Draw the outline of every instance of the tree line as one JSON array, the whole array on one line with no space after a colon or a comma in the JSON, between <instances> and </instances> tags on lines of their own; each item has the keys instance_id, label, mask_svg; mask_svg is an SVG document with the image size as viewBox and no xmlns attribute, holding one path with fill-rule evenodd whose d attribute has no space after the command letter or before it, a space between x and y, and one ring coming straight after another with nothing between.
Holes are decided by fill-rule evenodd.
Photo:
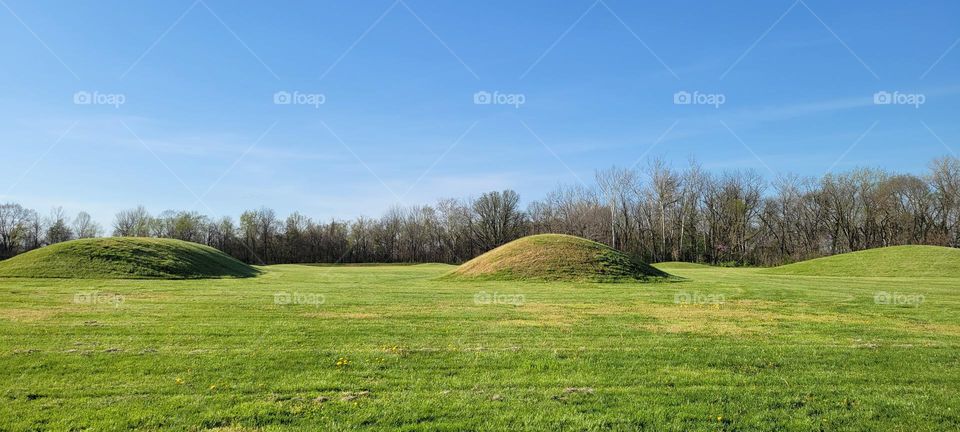
<instances>
[{"instance_id":1,"label":"tree line","mask_svg":"<svg viewBox=\"0 0 960 432\"><path fill-rule=\"evenodd\" d=\"M359 217L352 220L318 221L297 212L283 218L267 207L246 211L236 221L229 217L214 218L192 211L165 211L154 216L142 206L117 213L112 225L112 235L174 238L210 245L246 262L257 264L293 263L426 262L459 263L518 237L539 233L565 233L593 239L652 262L675 260L730 265L771 265L875 247L908 244L924 244L957 247L960 243L960 158L944 157L933 160L924 174L916 175L866 168L816 177L782 176L768 182L752 170L730 170L711 174L694 160L679 170L656 158L641 168L611 168L596 171L593 184L563 185L522 209L519 195L512 190L492 191L470 199L441 199L433 205L394 207L378 218ZM16 203L0 204L0 259L39 247L76 238L97 237L105 231L84 212L71 219L58 207L45 217Z\"/></svg>"}]
</instances>

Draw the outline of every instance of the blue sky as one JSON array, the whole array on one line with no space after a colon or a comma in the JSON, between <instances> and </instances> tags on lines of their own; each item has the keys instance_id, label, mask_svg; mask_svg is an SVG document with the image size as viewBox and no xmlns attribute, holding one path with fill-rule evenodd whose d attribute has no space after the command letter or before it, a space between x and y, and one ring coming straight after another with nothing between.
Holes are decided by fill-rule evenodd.
<instances>
[{"instance_id":1,"label":"blue sky","mask_svg":"<svg viewBox=\"0 0 960 432\"><path fill-rule=\"evenodd\" d=\"M18 202L44 213L57 204L72 213L83 209L108 226L115 211L142 203L152 211L191 209L214 215L237 215L244 209L269 206L284 214L297 209L316 218L375 216L395 203L431 203L438 198L475 196L492 189L514 188L529 202L561 183L591 182L594 169L643 163L649 157L662 157L681 168L692 155L710 170L751 168L768 177L789 172L811 176L861 165L921 173L930 159L960 150L960 3L952 1L755 1L751 2L495 1L232 2L219 0L148 2L110 1L85 2L1 0L0 7L0 150L6 167L0 186L0 200ZM687 92L699 102L724 102L720 105L674 103L677 92ZM276 93L323 104L275 103ZM477 91L498 95L497 103L475 104ZM874 94L889 92L897 103L876 104Z\"/></svg>"}]
</instances>

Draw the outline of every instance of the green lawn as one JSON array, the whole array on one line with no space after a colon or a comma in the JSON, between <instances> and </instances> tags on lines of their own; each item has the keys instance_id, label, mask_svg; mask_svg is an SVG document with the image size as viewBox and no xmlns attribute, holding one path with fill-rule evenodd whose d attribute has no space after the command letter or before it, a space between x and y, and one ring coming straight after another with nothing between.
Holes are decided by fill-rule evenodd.
<instances>
[{"instance_id":1,"label":"green lawn","mask_svg":"<svg viewBox=\"0 0 960 432\"><path fill-rule=\"evenodd\" d=\"M332 267L284 265L263 268L264 275L246 279L178 280L0 279L0 430L220 429L225 430L675 430L679 431L868 430L945 431L960 428L960 281L956 278L847 278L770 275L754 269L672 267L669 271L686 279L680 282L595 284L565 283L451 282L434 279L452 269L445 265Z\"/></svg>"}]
</instances>

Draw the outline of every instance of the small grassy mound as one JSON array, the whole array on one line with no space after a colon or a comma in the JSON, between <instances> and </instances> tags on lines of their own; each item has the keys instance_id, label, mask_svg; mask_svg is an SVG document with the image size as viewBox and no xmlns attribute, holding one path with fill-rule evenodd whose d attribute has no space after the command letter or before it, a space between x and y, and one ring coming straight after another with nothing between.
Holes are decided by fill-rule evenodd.
<instances>
[{"instance_id":1,"label":"small grassy mound","mask_svg":"<svg viewBox=\"0 0 960 432\"><path fill-rule=\"evenodd\" d=\"M819 276L884 277L960 277L960 249L946 247L909 245L878 248L814 259L765 270L762 272L770 274Z\"/></svg>"},{"instance_id":2,"label":"small grassy mound","mask_svg":"<svg viewBox=\"0 0 960 432\"><path fill-rule=\"evenodd\" d=\"M544 234L525 237L498 247L463 264L441 278L448 280L573 281L598 282L637 281L669 277L666 273L603 244L575 236L554 234Z\"/></svg>"},{"instance_id":3,"label":"small grassy mound","mask_svg":"<svg viewBox=\"0 0 960 432\"><path fill-rule=\"evenodd\" d=\"M667 262L660 262L651 265L654 267L662 270L673 269L710 269L714 267L703 264L686 262L676 261L669 261Z\"/></svg>"},{"instance_id":4,"label":"small grassy mound","mask_svg":"<svg viewBox=\"0 0 960 432\"><path fill-rule=\"evenodd\" d=\"M147 238L98 238L75 240L43 247L0 262L0 277L110 279L172 279L238 277L248 277L257 275L259 271L211 247L179 240Z\"/></svg>"}]
</instances>

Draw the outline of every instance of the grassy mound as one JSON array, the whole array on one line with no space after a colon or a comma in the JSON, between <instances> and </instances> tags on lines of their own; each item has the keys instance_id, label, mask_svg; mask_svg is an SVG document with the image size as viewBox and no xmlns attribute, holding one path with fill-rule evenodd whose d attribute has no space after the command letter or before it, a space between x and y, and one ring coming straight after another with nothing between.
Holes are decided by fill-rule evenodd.
<instances>
[{"instance_id":1,"label":"grassy mound","mask_svg":"<svg viewBox=\"0 0 960 432\"><path fill-rule=\"evenodd\" d=\"M75 240L43 247L0 262L0 277L110 279L175 279L255 276L259 271L211 247L179 240L147 238L99 238Z\"/></svg>"},{"instance_id":2,"label":"grassy mound","mask_svg":"<svg viewBox=\"0 0 960 432\"><path fill-rule=\"evenodd\" d=\"M935 246L921 246L911 245L878 248L809 260L765 270L763 272L769 274L819 276L888 277L960 277L960 249Z\"/></svg>"},{"instance_id":3,"label":"grassy mound","mask_svg":"<svg viewBox=\"0 0 960 432\"><path fill-rule=\"evenodd\" d=\"M673 269L710 269L714 267L704 264L686 262L676 261L668 261L666 262L660 262L651 265L654 267L662 270Z\"/></svg>"},{"instance_id":4,"label":"grassy mound","mask_svg":"<svg viewBox=\"0 0 960 432\"><path fill-rule=\"evenodd\" d=\"M448 280L521 280L544 281L581 281L596 282L633 281L667 277L668 274L607 246L597 242L570 235L546 234L525 237L498 247L463 264L442 278Z\"/></svg>"}]
</instances>

